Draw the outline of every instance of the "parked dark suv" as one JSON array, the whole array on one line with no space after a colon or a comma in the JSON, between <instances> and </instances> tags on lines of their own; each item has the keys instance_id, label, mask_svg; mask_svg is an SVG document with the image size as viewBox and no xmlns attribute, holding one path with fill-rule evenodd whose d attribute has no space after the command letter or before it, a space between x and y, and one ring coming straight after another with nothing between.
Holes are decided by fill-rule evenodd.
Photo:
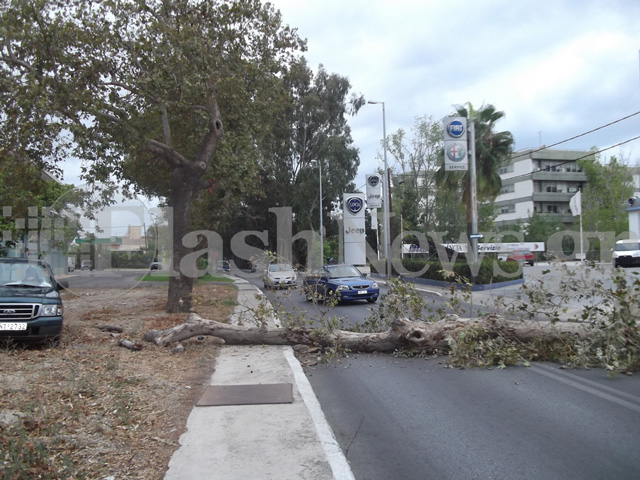
<instances>
[{"instance_id":1,"label":"parked dark suv","mask_svg":"<svg viewBox=\"0 0 640 480\"><path fill-rule=\"evenodd\" d=\"M17 340L32 340L39 341L50 340L57 341L61 336L63 324L63 308L59 290L68 286L65 281L57 282L49 265L42 261L34 261L21 258L0 258L0 340L10 338Z\"/></svg>"}]
</instances>

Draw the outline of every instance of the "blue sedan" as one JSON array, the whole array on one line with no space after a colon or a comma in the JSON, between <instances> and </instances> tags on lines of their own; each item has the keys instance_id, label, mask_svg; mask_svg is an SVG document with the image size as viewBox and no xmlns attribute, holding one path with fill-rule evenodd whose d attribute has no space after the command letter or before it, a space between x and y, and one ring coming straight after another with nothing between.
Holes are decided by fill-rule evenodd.
<instances>
[{"instance_id":1,"label":"blue sedan","mask_svg":"<svg viewBox=\"0 0 640 480\"><path fill-rule=\"evenodd\" d=\"M326 301L333 299L338 302L364 299L371 303L376 302L379 295L378 283L368 278L353 265L325 265L325 266L313 269L309 275L304 278L303 285L306 300L311 302L314 298Z\"/></svg>"}]
</instances>

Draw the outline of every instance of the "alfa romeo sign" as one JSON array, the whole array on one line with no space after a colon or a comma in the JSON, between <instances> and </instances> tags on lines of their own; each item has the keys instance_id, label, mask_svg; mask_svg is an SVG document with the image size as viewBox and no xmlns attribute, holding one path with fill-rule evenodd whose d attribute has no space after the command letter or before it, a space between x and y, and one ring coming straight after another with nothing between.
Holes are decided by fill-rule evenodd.
<instances>
[{"instance_id":1,"label":"alfa romeo sign","mask_svg":"<svg viewBox=\"0 0 640 480\"><path fill-rule=\"evenodd\" d=\"M461 142L448 142L445 148L445 152L448 160L451 162L459 163L466 159L467 153L467 149L465 144Z\"/></svg>"}]
</instances>

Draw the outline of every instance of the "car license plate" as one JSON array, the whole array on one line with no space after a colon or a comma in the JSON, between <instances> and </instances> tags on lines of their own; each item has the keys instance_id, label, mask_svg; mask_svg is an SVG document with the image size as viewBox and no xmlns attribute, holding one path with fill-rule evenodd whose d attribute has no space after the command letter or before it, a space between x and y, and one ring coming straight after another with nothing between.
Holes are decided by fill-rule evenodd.
<instances>
[{"instance_id":1,"label":"car license plate","mask_svg":"<svg viewBox=\"0 0 640 480\"><path fill-rule=\"evenodd\" d=\"M359 295L363 295L367 294L367 290L359 290L358 293Z\"/></svg>"},{"instance_id":2,"label":"car license plate","mask_svg":"<svg viewBox=\"0 0 640 480\"><path fill-rule=\"evenodd\" d=\"M25 323L11 323L4 322L0 323L0 330L5 331L15 331L26 330L27 328L27 324Z\"/></svg>"}]
</instances>

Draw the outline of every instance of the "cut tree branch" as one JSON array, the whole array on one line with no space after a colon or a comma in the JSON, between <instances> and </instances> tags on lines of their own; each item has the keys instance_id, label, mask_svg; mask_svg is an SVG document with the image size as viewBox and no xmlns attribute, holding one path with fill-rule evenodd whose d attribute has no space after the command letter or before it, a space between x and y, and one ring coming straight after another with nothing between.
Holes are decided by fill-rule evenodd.
<instances>
[{"instance_id":1,"label":"cut tree branch","mask_svg":"<svg viewBox=\"0 0 640 480\"><path fill-rule=\"evenodd\" d=\"M449 315L442 320L431 323L403 320L394 322L388 331L377 333L362 333L340 330L322 332L317 329L297 327L269 328L236 326L205 319L192 312L183 324L164 330L154 330L145 335L145 340L164 346L196 336L209 335L221 338L228 344L239 345L254 345L258 344L279 345L313 345L325 347L339 346L356 352L390 352L404 348L417 349L429 351L447 351L449 347L449 338L454 337L474 326L482 326L489 336L501 336L527 343L540 339L548 341L559 340L568 336L582 338L587 336L588 330L584 324L564 322L556 323L512 320L496 315L488 315L474 320L463 320L455 315Z\"/></svg>"}]
</instances>

